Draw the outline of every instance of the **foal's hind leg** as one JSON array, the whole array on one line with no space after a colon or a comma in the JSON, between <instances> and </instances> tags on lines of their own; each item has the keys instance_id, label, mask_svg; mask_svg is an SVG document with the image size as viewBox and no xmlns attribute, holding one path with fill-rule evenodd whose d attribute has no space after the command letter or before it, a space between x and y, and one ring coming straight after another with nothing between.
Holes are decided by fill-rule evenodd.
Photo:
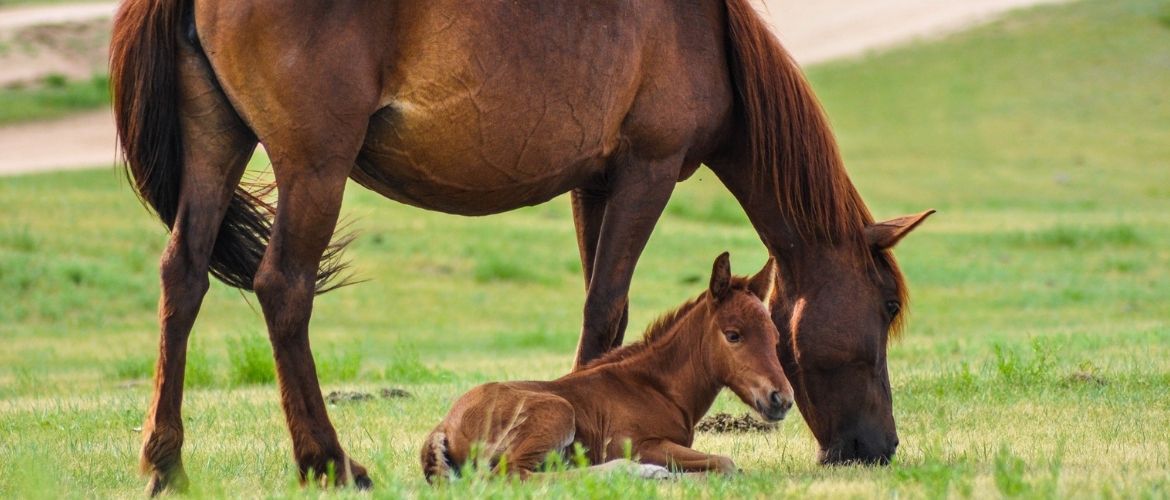
<instances>
[{"instance_id":1,"label":"foal's hind leg","mask_svg":"<svg viewBox=\"0 0 1170 500\"><path fill-rule=\"evenodd\" d=\"M502 454L506 457L507 473L526 478L534 473L548 457L550 452L559 453L573 442L575 435L575 412L571 404L563 398L549 394L534 393L526 395L518 410L523 412L514 419L514 425L506 430L500 438L504 447Z\"/></svg>"},{"instance_id":2,"label":"foal's hind leg","mask_svg":"<svg viewBox=\"0 0 1170 500\"><path fill-rule=\"evenodd\" d=\"M211 79L206 62L187 46L180 53L180 87L183 100L179 105L185 154L177 216L160 264L161 292L159 307L161 338L154 379L154 390L143 430L144 439L141 451L142 471L150 476L147 492L153 496L167 488L181 490L187 483L181 459L183 436L181 410L187 340L209 283L209 260L225 213L256 143L255 137L244 125Z\"/></svg>"}]
</instances>

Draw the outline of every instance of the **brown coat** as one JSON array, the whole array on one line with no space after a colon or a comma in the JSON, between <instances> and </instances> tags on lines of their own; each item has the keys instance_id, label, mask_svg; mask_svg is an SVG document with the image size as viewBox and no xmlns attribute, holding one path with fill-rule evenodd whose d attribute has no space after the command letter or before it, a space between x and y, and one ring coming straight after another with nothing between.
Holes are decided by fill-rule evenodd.
<instances>
[{"instance_id":1,"label":"brown coat","mask_svg":"<svg viewBox=\"0 0 1170 500\"><path fill-rule=\"evenodd\" d=\"M459 470L467 462L486 462L496 469L507 463L507 472L524 476L534 473L551 452L569 456L575 442L584 447L591 464L625 457L627 446L638 461L690 471L734 471L732 460L691 450L695 424L706 413L723 387L728 387L769 420L780 420L792 405L791 388L773 352L779 339L765 305L774 281L774 265L770 262L755 278L731 280L727 253L715 261L710 290L654 323L640 343L621 348L580 370L553 381L500 382L478 386L461 397L424 443L420 459L428 481Z\"/></svg>"}]
</instances>

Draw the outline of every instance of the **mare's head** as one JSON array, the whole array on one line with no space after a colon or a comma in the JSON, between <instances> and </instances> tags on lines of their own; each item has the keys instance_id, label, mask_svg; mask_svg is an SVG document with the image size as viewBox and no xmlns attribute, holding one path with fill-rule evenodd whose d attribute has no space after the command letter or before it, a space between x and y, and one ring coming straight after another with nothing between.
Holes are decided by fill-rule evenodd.
<instances>
[{"instance_id":1,"label":"mare's head","mask_svg":"<svg viewBox=\"0 0 1170 500\"><path fill-rule=\"evenodd\" d=\"M904 281L889 250L934 211L866 225L858 250L847 245L807 252L797 264L782 265L781 276L771 306L773 317L784 338L777 353L794 386L799 410L820 443L819 460L825 464L886 464L893 456L899 443L893 412L893 403L887 366L887 347L890 337L897 334L904 319L907 296Z\"/></svg>"},{"instance_id":2,"label":"mare's head","mask_svg":"<svg viewBox=\"0 0 1170 500\"><path fill-rule=\"evenodd\" d=\"M767 304L776 281L776 263L770 258L761 271L751 278L732 278L728 253L724 253L715 260L708 290L698 307L707 307L707 321L704 326L700 349L707 358L707 366L722 385L728 387L746 404L752 407L767 421L782 420L793 405L793 391L776 354L780 337L771 317Z\"/></svg>"}]
</instances>

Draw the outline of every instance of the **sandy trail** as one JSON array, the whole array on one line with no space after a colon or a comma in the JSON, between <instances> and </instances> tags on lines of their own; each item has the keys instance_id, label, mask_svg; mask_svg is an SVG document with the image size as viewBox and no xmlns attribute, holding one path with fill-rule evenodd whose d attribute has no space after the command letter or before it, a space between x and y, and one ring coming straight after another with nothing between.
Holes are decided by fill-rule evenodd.
<instances>
[{"instance_id":1,"label":"sandy trail","mask_svg":"<svg viewBox=\"0 0 1170 500\"><path fill-rule=\"evenodd\" d=\"M42 6L22 6L8 7L0 9L0 31L9 31L32 26L76 22L83 22L95 19L112 18L116 9L117 3L109 2L85 3Z\"/></svg>"},{"instance_id":2,"label":"sandy trail","mask_svg":"<svg viewBox=\"0 0 1170 500\"><path fill-rule=\"evenodd\" d=\"M802 65L808 65L835 59L854 57L924 38L934 38L959 31L992 20L1009 10L1040 4L1057 3L1063 0L766 0L763 10L771 19L781 41Z\"/></svg>"},{"instance_id":3,"label":"sandy trail","mask_svg":"<svg viewBox=\"0 0 1170 500\"><path fill-rule=\"evenodd\" d=\"M0 175L9 175L47 171L81 169L100 167L112 167L117 154L112 110L93 111L57 120L0 128Z\"/></svg>"},{"instance_id":4,"label":"sandy trail","mask_svg":"<svg viewBox=\"0 0 1170 500\"><path fill-rule=\"evenodd\" d=\"M835 59L858 56L918 39L938 36L964 29L989 20L1011 9L1061 0L765 0L760 8L770 18L782 41L801 64L808 65ZM112 165L115 148L115 136L110 110L82 114L60 120L0 127L0 175ZM84 22L110 18L116 7L116 2L105 2L35 7L0 8L0 34L39 25Z\"/></svg>"}]
</instances>

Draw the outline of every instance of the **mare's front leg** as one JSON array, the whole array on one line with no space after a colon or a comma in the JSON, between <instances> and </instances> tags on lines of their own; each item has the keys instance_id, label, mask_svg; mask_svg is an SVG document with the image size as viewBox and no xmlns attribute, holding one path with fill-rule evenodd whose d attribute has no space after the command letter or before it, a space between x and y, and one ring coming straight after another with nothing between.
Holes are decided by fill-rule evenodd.
<instances>
[{"instance_id":1,"label":"mare's front leg","mask_svg":"<svg viewBox=\"0 0 1170 500\"><path fill-rule=\"evenodd\" d=\"M606 193L582 188L578 188L571 192L571 198L575 228L584 278L586 292L588 292L592 279L593 270L607 198ZM609 349L613 349L621 346L624 339L624 332L628 323L628 315L629 307L627 302L615 330L616 334L610 343Z\"/></svg>"},{"instance_id":2,"label":"mare's front leg","mask_svg":"<svg viewBox=\"0 0 1170 500\"><path fill-rule=\"evenodd\" d=\"M592 260L592 266L586 265L588 288L584 310L583 328L577 351L574 371L620 344L624 329L624 319L628 306L628 292L636 264L672 192L681 168L682 153L666 159L644 160L629 155L612 163L608 177L608 192L598 226L598 202L575 198L575 217L585 230L579 230L579 235L596 234L595 255L589 259L589 239L580 242L583 260Z\"/></svg>"},{"instance_id":3,"label":"mare's front leg","mask_svg":"<svg viewBox=\"0 0 1170 500\"><path fill-rule=\"evenodd\" d=\"M729 457L704 453L664 439L641 444L637 451L642 462L663 466L685 472L708 472L712 471L729 474L738 472L738 468Z\"/></svg>"}]
</instances>

